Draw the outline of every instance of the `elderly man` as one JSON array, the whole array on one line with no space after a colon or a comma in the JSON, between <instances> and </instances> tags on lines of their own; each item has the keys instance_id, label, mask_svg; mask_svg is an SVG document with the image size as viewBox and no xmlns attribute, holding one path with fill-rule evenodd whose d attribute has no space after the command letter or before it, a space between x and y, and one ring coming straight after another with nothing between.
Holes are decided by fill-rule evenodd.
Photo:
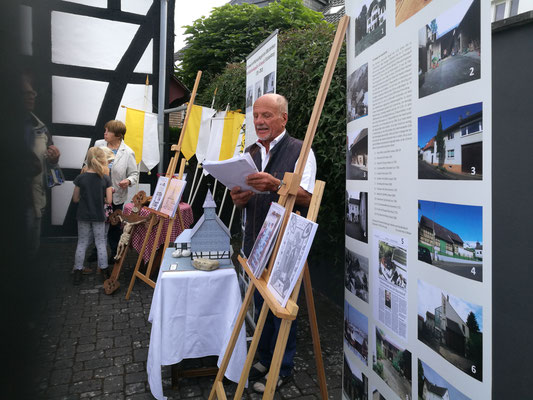
<instances>
[{"instance_id":1,"label":"elderly man","mask_svg":"<svg viewBox=\"0 0 533 400\"><path fill-rule=\"evenodd\" d=\"M251 155L260 172L247 176L247 184L262 192L268 192L264 194L255 194L251 191L241 191L240 187L235 187L230 193L233 201L236 206L245 210L245 231L243 249L244 253L248 257L270 207L271 202L278 200L277 192L283 184L282 180L285 172L294 172L303 142L292 137L284 130L288 120L288 103L284 96L276 94L266 94L257 99L253 106L253 112L254 124L258 140L246 149ZM281 320L269 312L258 347L258 353L259 361L252 366L249 377L250 381L256 381L252 387L256 392L263 393L265 389L265 384L280 326ZM299 210L305 216L314 187L316 171L316 162L313 152L310 151L297 194L295 210ZM296 321L294 321L291 328L281 366L277 387L283 385L292 379L293 360L296 349ZM256 309L261 310L263 299L256 290L255 295Z\"/></svg>"}]
</instances>

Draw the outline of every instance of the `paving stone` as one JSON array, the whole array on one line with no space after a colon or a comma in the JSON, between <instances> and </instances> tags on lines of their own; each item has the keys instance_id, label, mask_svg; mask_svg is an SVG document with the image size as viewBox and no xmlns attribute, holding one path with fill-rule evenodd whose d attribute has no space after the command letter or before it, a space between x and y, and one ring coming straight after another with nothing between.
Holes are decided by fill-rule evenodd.
<instances>
[{"instance_id":1,"label":"paving stone","mask_svg":"<svg viewBox=\"0 0 533 400\"><path fill-rule=\"evenodd\" d=\"M105 378L103 384L103 389L104 393L108 393L123 392L124 384L124 378L121 374L117 376L113 376Z\"/></svg>"},{"instance_id":2,"label":"paving stone","mask_svg":"<svg viewBox=\"0 0 533 400\"><path fill-rule=\"evenodd\" d=\"M147 374L146 370L141 372L129 373L125 375L125 381L127 384L139 382L145 382L147 379Z\"/></svg>"},{"instance_id":3,"label":"paving stone","mask_svg":"<svg viewBox=\"0 0 533 400\"><path fill-rule=\"evenodd\" d=\"M143 362L147 360L148 349L146 348L142 349L140 349L134 350L134 361L137 362Z\"/></svg>"},{"instance_id":4,"label":"paving stone","mask_svg":"<svg viewBox=\"0 0 533 400\"><path fill-rule=\"evenodd\" d=\"M88 380L77 382L75 382L70 386L69 391L71 393L76 393L78 394L86 392L93 391L101 390L102 386L102 381L98 379L90 379L92 380Z\"/></svg>"},{"instance_id":5,"label":"paving stone","mask_svg":"<svg viewBox=\"0 0 533 400\"><path fill-rule=\"evenodd\" d=\"M58 369L60 370L56 370L52 371L49 381L50 385L57 385L67 383L70 381L72 374L72 370L70 369Z\"/></svg>"},{"instance_id":6,"label":"paving stone","mask_svg":"<svg viewBox=\"0 0 533 400\"><path fill-rule=\"evenodd\" d=\"M130 395L138 393L144 393L145 391L145 383L135 383L131 384L127 384L125 387L125 393L126 395Z\"/></svg>"},{"instance_id":7,"label":"paving stone","mask_svg":"<svg viewBox=\"0 0 533 400\"><path fill-rule=\"evenodd\" d=\"M78 382L92 379L93 377L93 370L82 370L84 371L79 371L74 373L72 376L72 381L76 381Z\"/></svg>"},{"instance_id":8,"label":"paving stone","mask_svg":"<svg viewBox=\"0 0 533 400\"><path fill-rule=\"evenodd\" d=\"M137 362L139 363L133 363L125 365L125 372L127 373L131 373L145 371L145 364L141 362Z\"/></svg>"},{"instance_id":9,"label":"paving stone","mask_svg":"<svg viewBox=\"0 0 533 400\"><path fill-rule=\"evenodd\" d=\"M124 373L124 368L121 366L110 366L112 367L100 368L95 370L94 373L94 377L97 378L105 378L118 375L123 375Z\"/></svg>"}]
</instances>

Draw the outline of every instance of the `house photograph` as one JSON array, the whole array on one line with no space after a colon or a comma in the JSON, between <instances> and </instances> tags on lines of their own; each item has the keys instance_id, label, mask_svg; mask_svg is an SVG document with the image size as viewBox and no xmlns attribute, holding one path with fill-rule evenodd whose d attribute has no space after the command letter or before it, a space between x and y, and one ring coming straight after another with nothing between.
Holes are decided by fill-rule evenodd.
<instances>
[{"instance_id":1,"label":"house photograph","mask_svg":"<svg viewBox=\"0 0 533 400\"><path fill-rule=\"evenodd\" d=\"M422 387L422 390L419 389L419 397L423 400L470 400L470 399L444 379L425 363L422 360L418 359L418 369L419 388Z\"/></svg>"},{"instance_id":2,"label":"house photograph","mask_svg":"<svg viewBox=\"0 0 533 400\"><path fill-rule=\"evenodd\" d=\"M363 0L356 9L354 14L356 17L354 26L355 28L355 57L367 48L378 41L386 35L386 0Z\"/></svg>"},{"instance_id":3,"label":"house photograph","mask_svg":"<svg viewBox=\"0 0 533 400\"><path fill-rule=\"evenodd\" d=\"M483 244L482 233L482 207L429 201L418 200L418 242L419 248L425 248L430 253L431 265L463 277L482 282L482 258L478 257L471 243L479 243L479 247ZM419 260L428 264L430 260L422 257L424 253L419 250Z\"/></svg>"},{"instance_id":4,"label":"house photograph","mask_svg":"<svg viewBox=\"0 0 533 400\"><path fill-rule=\"evenodd\" d=\"M367 400L368 392L368 379L344 352L343 384L343 395L349 400Z\"/></svg>"},{"instance_id":5,"label":"house photograph","mask_svg":"<svg viewBox=\"0 0 533 400\"><path fill-rule=\"evenodd\" d=\"M368 225L367 221L368 217L368 192L352 192L346 191L346 212L345 231L348 236L352 238L368 244Z\"/></svg>"},{"instance_id":6,"label":"house photograph","mask_svg":"<svg viewBox=\"0 0 533 400\"><path fill-rule=\"evenodd\" d=\"M357 119L368 115L368 62L357 69L348 77L347 86L347 121L348 123Z\"/></svg>"},{"instance_id":7,"label":"house photograph","mask_svg":"<svg viewBox=\"0 0 533 400\"><path fill-rule=\"evenodd\" d=\"M368 131L367 127L362 129L348 132L347 137L346 168L346 179L355 180L368 180Z\"/></svg>"},{"instance_id":8,"label":"house photograph","mask_svg":"<svg viewBox=\"0 0 533 400\"><path fill-rule=\"evenodd\" d=\"M446 110L418 118L418 179L455 180L481 180L483 175L483 161L482 157L483 149L483 136L482 103L476 103Z\"/></svg>"},{"instance_id":9,"label":"house photograph","mask_svg":"<svg viewBox=\"0 0 533 400\"><path fill-rule=\"evenodd\" d=\"M381 240L379 242L379 278L391 283L400 288L406 289L407 285L407 253L406 249Z\"/></svg>"},{"instance_id":10,"label":"house photograph","mask_svg":"<svg viewBox=\"0 0 533 400\"><path fill-rule=\"evenodd\" d=\"M400 345L394 341L380 328L376 327L376 346L373 361L373 369L396 394L399 398L408 400L412 399L412 393L411 354L404 346Z\"/></svg>"},{"instance_id":11,"label":"house photograph","mask_svg":"<svg viewBox=\"0 0 533 400\"><path fill-rule=\"evenodd\" d=\"M480 78L480 55L481 51L480 36L480 0L462 0L419 30L419 99L449 88L475 80Z\"/></svg>"},{"instance_id":12,"label":"house photograph","mask_svg":"<svg viewBox=\"0 0 533 400\"><path fill-rule=\"evenodd\" d=\"M369 291L369 262L367 257L364 257L346 248L345 251L345 288L362 300L368 303Z\"/></svg>"},{"instance_id":13,"label":"house photograph","mask_svg":"<svg viewBox=\"0 0 533 400\"><path fill-rule=\"evenodd\" d=\"M451 295L442 290L418 279L417 303L418 323L418 339L460 370L480 381L482 380L482 335L483 330L482 307Z\"/></svg>"},{"instance_id":14,"label":"house photograph","mask_svg":"<svg viewBox=\"0 0 533 400\"><path fill-rule=\"evenodd\" d=\"M430 4L432 0L396 0L396 8L395 12L396 18L396 26L400 25L403 22L418 12L427 5Z\"/></svg>"},{"instance_id":15,"label":"house photograph","mask_svg":"<svg viewBox=\"0 0 533 400\"><path fill-rule=\"evenodd\" d=\"M345 300L344 305L344 336L345 342L355 355L366 365L368 365L368 318L353 307Z\"/></svg>"}]
</instances>

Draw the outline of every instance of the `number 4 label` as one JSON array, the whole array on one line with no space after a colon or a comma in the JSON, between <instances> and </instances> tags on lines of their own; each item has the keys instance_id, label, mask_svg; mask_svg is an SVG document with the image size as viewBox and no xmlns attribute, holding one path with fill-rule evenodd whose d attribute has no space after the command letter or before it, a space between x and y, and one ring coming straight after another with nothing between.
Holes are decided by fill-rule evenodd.
<instances>
[{"instance_id":1,"label":"number 4 label","mask_svg":"<svg viewBox=\"0 0 533 400\"><path fill-rule=\"evenodd\" d=\"M475 267L472 267L471 272L473 275L476 275L476 271Z\"/></svg>"}]
</instances>

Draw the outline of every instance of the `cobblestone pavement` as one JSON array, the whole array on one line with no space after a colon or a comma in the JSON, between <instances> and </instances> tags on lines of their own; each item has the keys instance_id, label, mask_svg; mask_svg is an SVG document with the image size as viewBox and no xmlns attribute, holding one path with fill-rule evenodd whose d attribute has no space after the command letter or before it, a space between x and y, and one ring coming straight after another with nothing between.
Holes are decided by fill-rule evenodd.
<instances>
[{"instance_id":1,"label":"cobblestone pavement","mask_svg":"<svg viewBox=\"0 0 533 400\"><path fill-rule=\"evenodd\" d=\"M39 289L35 309L35 316L28 326L32 340L28 345L35 377L28 373L28 385L35 394L27 398L48 399L153 399L147 381L146 364L151 328L148 318L153 290L147 285L137 280L130 299L125 301L125 295L138 255L130 249L120 277L121 288L111 296L105 294L102 287L102 274L83 275L82 285L73 286L71 271L76 243L72 240L43 242L38 269L33 276ZM315 292L315 298L329 397L333 399L341 399L342 371L342 309L325 297ZM300 309L298 320L298 340L293 381L279 389L275 399L319 399L320 393L317 382L315 362L304 296L300 295ZM164 392L171 399L188 399L193 400L208 399L214 377L188 378L178 378L176 387L172 385L170 365L162 368ZM212 362L213 358L186 360L182 363L186 367L192 367ZM253 400L261 397L248 389L243 397ZM225 382L228 395L234 392L236 384ZM91 268L95 268L95 263L90 263Z\"/></svg>"}]
</instances>

